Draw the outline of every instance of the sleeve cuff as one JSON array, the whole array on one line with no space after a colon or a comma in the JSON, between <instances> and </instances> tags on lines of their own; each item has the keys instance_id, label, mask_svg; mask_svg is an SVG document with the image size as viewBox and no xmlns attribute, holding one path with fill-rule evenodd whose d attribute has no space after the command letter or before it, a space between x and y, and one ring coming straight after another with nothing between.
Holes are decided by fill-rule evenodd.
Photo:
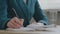
<instances>
[{"instance_id":1,"label":"sleeve cuff","mask_svg":"<svg viewBox=\"0 0 60 34\"><path fill-rule=\"evenodd\" d=\"M7 28L8 28L7 25L8 21L9 23L10 18L9 18L5 21L4 25L5 26L0 29L3 30Z\"/></svg>"},{"instance_id":2,"label":"sleeve cuff","mask_svg":"<svg viewBox=\"0 0 60 34\"><path fill-rule=\"evenodd\" d=\"M37 22L40 23L44 23L44 25L48 25L46 21L41 20Z\"/></svg>"}]
</instances>

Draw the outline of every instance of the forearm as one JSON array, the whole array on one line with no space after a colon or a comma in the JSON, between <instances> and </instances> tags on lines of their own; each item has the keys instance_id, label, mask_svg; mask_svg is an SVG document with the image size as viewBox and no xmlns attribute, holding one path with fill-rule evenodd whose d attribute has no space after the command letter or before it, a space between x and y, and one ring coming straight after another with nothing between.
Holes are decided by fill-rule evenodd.
<instances>
[{"instance_id":1,"label":"forearm","mask_svg":"<svg viewBox=\"0 0 60 34\"><path fill-rule=\"evenodd\" d=\"M34 19L37 21L35 22L45 23L43 24L48 24L48 20L46 16L40 6L38 2L38 0L35 5L35 10Z\"/></svg>"}]
</instances>

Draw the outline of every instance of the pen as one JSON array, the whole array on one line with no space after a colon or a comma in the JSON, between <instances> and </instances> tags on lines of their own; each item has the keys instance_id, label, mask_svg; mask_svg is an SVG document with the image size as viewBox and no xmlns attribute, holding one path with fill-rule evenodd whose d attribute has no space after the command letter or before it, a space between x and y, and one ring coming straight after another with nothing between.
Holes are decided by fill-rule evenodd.
<instances>
[{"instance_id":1,"label":"pen","mask_svg":"<svg viewBox=\"0 0 60 34\"><path fill-rule=\"evenodd\" d=\"M13 7L12 9L14 12L15 13L15 17L18 17L18 15L15 9ZM19 19L23 19L23 21L24 23L24 19L22 18ZM23 28L23 25L22 26ZM22 23L22 24L23 24L23 23Z\"/></svg>"},{"instance_id":2,"label":"pen","mask_svg":"<svg viewBox=\"0 0 60 34\"><path fill-rule=\"evenodd\" d=\"M15 17L18 17L18 14L17 14L15 9L13 8L11 9L14 11L15 15Z\"/></svg>"}]
</instances>

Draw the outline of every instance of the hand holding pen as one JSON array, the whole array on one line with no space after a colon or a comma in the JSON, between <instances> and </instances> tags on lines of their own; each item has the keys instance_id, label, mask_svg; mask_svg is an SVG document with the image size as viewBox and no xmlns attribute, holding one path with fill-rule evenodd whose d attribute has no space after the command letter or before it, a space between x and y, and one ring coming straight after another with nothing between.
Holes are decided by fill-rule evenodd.
<instances>
[{"instance_id":1,"label":"hand holding pen","mask_svg":"<svg viewBox=\"0 0 60 34\"><path fill-rule=\"evenodd\" d=\"M15 28L13 29L20 28L22 26L23 26L24 19L23 18L19 19L18 20L18 16L14 8L12 8L14 11L16 16L11 19L7 24L7 27L10 28Z\"/></svg>"}]
</instances>

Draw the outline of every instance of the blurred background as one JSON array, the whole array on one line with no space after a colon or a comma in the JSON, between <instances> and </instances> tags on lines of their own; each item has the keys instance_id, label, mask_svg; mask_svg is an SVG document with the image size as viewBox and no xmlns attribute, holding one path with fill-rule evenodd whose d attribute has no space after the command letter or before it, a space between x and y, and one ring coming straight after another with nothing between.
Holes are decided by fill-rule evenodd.
<instances>
[{"instance_id":1,"label":"blurred background","mask_svg":"<svg viewBox=\"0 0 60 34\"><path fill-rule=\"evenodd\" d=\"M45 13L48 18L49 22L49 24L53 24L54 23L58 25L60 25L60 0L38 0L40 5L42 9ZM35 21L33 20L32 18L31 22Z\"/></svg>"}]
</instances>

